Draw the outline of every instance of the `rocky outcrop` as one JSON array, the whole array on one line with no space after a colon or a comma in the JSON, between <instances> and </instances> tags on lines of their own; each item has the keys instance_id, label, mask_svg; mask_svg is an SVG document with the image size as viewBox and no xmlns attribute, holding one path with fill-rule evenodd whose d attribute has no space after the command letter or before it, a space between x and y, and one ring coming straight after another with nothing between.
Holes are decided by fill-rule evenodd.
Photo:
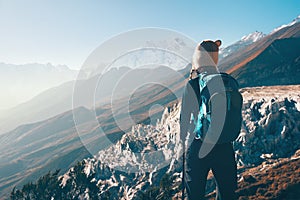
<instances>
[{"instance_id":1,"label":"rocky outcrop","mask_svg":"<svg viewBox=\"0 0 300 200\"><path fill-rule=\"evenodd\" d=\"M300 116L300 97L297 93L300 86L283 86L281 87L271 87L245 88L242 92L244 98L243 117L244 119L242 128L239 138L234 143L234 147L236 151L236 158L239 168L239 181L240 187L237 193L242 197L258 193L269 199L268 192L274 189L269 189L273 183L264 183L268 179L263 177L269 177L273 172L279 175L280 171L278 166L286 166L284 163L294 163L295 156L291 158L300 147L300 125L298 120ZM156 125L140 125L133 126L131 131L123 135L120 141L106 149L101 151L93 158L85 159L85 173L88 175L93 174L95 178L94 180L102 194L108 193L114 197L121 199L133 199L137 198L141 191L146 191L158 185L164 174L169 174L173 177L170 186L175 191L180 190L182 165L182 148L179 142L179 123L180 103L170 108L166 108L161 118ZM207 186L207 193L213 192L215 188L213 178L210 174ZM287 189L294 186L287 185L283 187L279 186L274 190ZM173 196L178 196L181 194L177 192ZM292 166L298 166L298 162ZM253 169L257 169L253 175ZM266 175L258 175L266 172ZM287 166L283 169L288 170Z\"/></svg>"}]
</instances>

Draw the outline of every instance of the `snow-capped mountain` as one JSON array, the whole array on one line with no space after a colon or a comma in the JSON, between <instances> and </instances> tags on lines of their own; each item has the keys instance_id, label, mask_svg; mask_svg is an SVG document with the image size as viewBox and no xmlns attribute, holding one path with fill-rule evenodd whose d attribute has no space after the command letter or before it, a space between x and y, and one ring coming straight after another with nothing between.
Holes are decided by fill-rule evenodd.
<instances>
[{"instance_id":1,"label":"snow-capped mountain","mask_svg":"<svg viewBox=\"0 0 300 200\"><path fill-rule=\"evenodd\" d=\"M284 27L288 27L300 22L300 14L298 17L292 20L293 21L287 24L282 25L276 28L272 31L271 30L271 34L280 30L281 29L286 28Z\"/></svg>"},{"instance_id":2,"label":"snow-capped mountain","mask_svg":"<svg viewBox=\"0 0 300 200\"><path fill-rule=\"evenodd\" d=\"M189 73L190 65L196 44L195 42L189 39L182 37L169 37L169 38L154 40L148 40L143 43L140 48L130 51L116 59L110 67L111 68L119 68L123 66L129 67L133 70L140 69L147 69L154 70L166 67L181 73Z\"/></svg>"},{"instance_id":3,"label":"snow-capped mountain","mask_svg":"<svg viewBox=\"0 0 300 200\"><path fill-rule=\"evenodd\" d=\"M220 49L220 59L224 58L233 53L261 39L267 35L261 32L256 31L254 32L244 36L238 41L233 44L226 47Z\"/></svg>"},{"instance_id":4,"label":"snow-capped mountain","mask_svg":"<svg viewBox=\"0 0 300 200\"><path fill-rule=\"evenodd\" d=\"M253 70L258 73L261 71L258 69L256 69L256 66L260 66L261 64L268 65L268 61L272 60L278 56L270 57L262 63L261 62L257 63L254 60L260 56L260 55L265 54L267 49L270 45L278 40L287 39L299 39L300 35L300 25L299 20L296 20L289 25L290 26L285 26L261 38L255 42L244 47L239 49L238 51L234 51L234 53L229 54L230 56L223 57L220 61L219 65L219 69L228 73L232 73L239 70L242 71L248 71L249 75L252 75L248 70L244 70L244 67L248 64L254 65ZM272 67L277 67L283 65L278 58L278 62ZM295 52L294 49L292 55L299 54L298 47ZM271 73L275 69L267 69ZM285 51L283 47L281 50ZM295 61L298 62L297 58ZM273 78L269 77L267 78Z\"/></svg>"},{"instance_id":5,"label":"snow-capped mountain","mask_svg":"<svg viewBox=\"0 0 300 200\"><path fill-rule=\"evenodd\" d=\"M173 69L177 70L181 69L187 65L190 61L194 51L194 45L191 44L191 42L183 38L177 37L159 41L146 41L144 47L130 56L134 56L127 59L130 60L134 60L134 62L127 66L134 66L134 68L145 65L146 66L153 63L157 65L167 66Z\"/></svg>"},{"instance_id":6,"label":"snow-capped mountain","mask_svg":"<svg viewBox=\"0 0 300 200\"><path fill-rule=\"evenodd\" d=\"M247 43L251 44L250 43L258 41L260 39L266 35L267 34L265 34L261 32L255 31L255 32L248 35L242 37L241 40L243 42L247 44Z\"/></svg>"},{"instance_id":7,"label":"snow-capped mountain","mask_svg":"<svg viewBox=\"0 0 300 200\"><path fill-rule=\"evenodd\" d=\"M171 68L174 70L178 70L183 68L191 61L196 43L189 38L170 32L169 31L167 35L164 31L160 32L156 32L157 30L153 33L154 37L148 32L144 35L150 35L148 40L148 37L142 40L138 39L132 44L128 45L124 45L124 50L121 49L113 54L116 56L112 58L102 58L106 59L106 63L99 59L99 65L92 67L87 66L82 69L88 73L89 77L97 75L102 74L106 72L112 68L117 68L125 66L129 67L133 69L142 68L155 68L159 66L163 66ZM97 50L86 60L98 59L104 54L101 49ZM153 29L147 29L152 33ZM116 45L115 43L110 45ZM94 56L96 58L91 58Z\"/></svg>"},{"instance_id":8,"label":"snow-capped mountain","mask_svg":"<svg viewBox=\"0 0 300 200\"><path fill-rule=\"evenodd\" d=\"M268 35L272 35L272 34L277 32L282 29L288 27L290 27L300 22L300 14L297 18L293 19L290 23L282 25L272 30L269 34L265 34L262 32L256 31L247 35L243 36L240 40L224 48L221 48L220 51L220 59L224 58L231 54L231 53L236 52L259 40L267 36Z\"/></svg>"},{"instance_id":9,"label":"snow-capped mountain","mask_svg":"<svg viewBox=\"0 0 300 200\"><path fill-rule=\"evenodd\" d=\"M147 191L152 187L157 186L163 174L170 174L173 181L169 184L174 190L173 197L178 196L181 180L182 163L181 156L182 148L179 142L179 123L180 103L171 108L166 108L161 118L156 125L143 125L139 124L132 127L132 130L125 134L117 144L99 152L94 158L86 159L83 161L85 176L93 178L93 182L99 189L99 195L110 194L110 198L124 199L139 199L140 191ZM299 123L300 111L300 97L298 93L300 86L292 86L247 88L241 90L244 98L243 113L243 125L240 135L234 144L234 148L236 152L236 160L240 169L239 178L246 167L255 167L264 164L259 168L263 170L264 166L270 168L266 163L275 163L275 159L288 158L292 156L300 147ZM211 176L208 182L208 193L214 191L214 184ZM63 176L63 183L67 182L68 178L74 169L73 168Z\"/></svg>"}]
</instances>

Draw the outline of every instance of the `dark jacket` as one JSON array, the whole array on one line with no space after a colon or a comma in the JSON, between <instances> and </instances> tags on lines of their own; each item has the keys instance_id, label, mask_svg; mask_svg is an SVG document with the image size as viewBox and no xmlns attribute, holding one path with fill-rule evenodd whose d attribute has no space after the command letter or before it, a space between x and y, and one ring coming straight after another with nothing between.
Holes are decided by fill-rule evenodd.
<instances>
[{"instance_id":1,"label":"dark jacket","mask_svg":"<svg viewBox=\"0 0 300 200\"><path fill-rule=\"evenodd\" d=\"M194 126L193 121L191 121L191 114L195 120L196 116L197 117L199 110L199 105L201 105L200 91L199 84L199 77L197 77L197 78L189 80L185 87L182 99L181 111L180 118L180 133L181 141L185 140L188 131L192 132L190 131L192 130Z\"/></svg>"}]
</instances>

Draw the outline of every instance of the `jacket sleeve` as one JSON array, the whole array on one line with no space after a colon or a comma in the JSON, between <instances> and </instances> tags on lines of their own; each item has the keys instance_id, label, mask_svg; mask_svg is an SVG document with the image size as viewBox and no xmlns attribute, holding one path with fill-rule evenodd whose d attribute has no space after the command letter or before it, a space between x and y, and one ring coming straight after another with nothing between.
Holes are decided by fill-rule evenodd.
<instances>
[{"instance_id":1,"label":"jacket sleeve","mask_svg":"<svg viewBox=\"0 0 300 200\"><path fill-rule=\"evenodd\" d=\"M191 117L192 109L194 103L193 101L194 99L192 94L194 93L192 88L190 82L188 82L184 90L182 101L180 117L180 138L182 142L185 141L187 135L188 129L189 131L190 121Z\"/></svg>"}]
</instances>

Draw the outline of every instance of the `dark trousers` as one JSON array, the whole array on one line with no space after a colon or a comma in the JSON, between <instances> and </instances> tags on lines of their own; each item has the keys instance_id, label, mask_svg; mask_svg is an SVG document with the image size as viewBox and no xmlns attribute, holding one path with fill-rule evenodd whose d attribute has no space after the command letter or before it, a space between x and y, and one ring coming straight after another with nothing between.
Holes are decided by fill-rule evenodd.
<instances>
[{"instance_id":1,"label":"dark trousers","mask_svg":"<svg viewBox=\"0 0 300 200\"><path fill-rule=\"evenodd\" d=\"M202 144L201 140L193 140L190 147L187 152L186 167L185 185L187 190L189 200L199 200L204 199L205 195L205 189L208 173L211 168L214 175L216 181L217 187L217 200L232 200L236 199L235 192L237 188L237 169L235 160L234 151L231 143L227 144L219 144L215 145L211 151L203 158L199 158L199 151L201 147L206 144Z\"/></svg>"}]
</instances>

